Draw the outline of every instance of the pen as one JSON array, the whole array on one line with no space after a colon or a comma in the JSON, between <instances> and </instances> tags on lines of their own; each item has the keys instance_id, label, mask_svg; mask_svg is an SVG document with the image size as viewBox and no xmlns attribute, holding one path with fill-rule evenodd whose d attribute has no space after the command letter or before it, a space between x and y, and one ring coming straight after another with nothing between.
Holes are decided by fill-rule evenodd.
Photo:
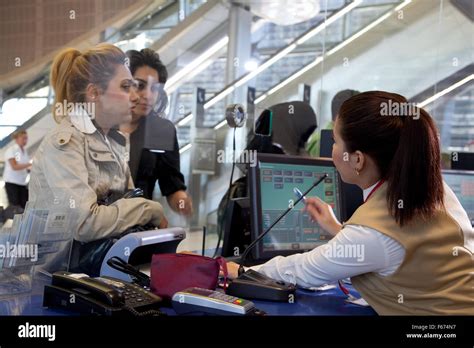
<instances>
[{"instance_id":1,"label":"pen","mask_svg":"<svg viewBox=\"0 0 474 348\"><path fill-rule=\"evenodd\" d=\"M303 201L306 201L306 197L303 194L299 189L295 187L294 189L293 187L293 191L297 198L300 199L302 196Z\"/></svg>"}]
</instances>

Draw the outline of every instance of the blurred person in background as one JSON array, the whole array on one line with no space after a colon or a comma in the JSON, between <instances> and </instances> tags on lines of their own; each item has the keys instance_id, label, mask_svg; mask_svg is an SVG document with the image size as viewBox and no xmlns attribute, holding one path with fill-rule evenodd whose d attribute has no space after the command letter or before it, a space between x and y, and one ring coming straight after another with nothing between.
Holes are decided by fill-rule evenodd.
<instances>
[{"instance_id":1,"label":"blurred person in background","mask_svg":"<svg viewBox=\"0 0 474 348\"><path fill-rule=\"evenodd\" d=\"M12 137L15 141L15 144L8 148L5 153L5 165L3 179L5 182L5 189L7 194L9 205L24 208L28 199L28 178L29 170L32 166L32 162L26 149L26 145L28 141L28 136L26 130L20 130L13 133Z\"/></svg>"},{"instance_id":2,"label":"blurred person in background","mask_svg":"<svg viewBox=\"0 0 474 348\"><path fill-rule=\"evenodd\" d=\"M351 97L361 92L349 89L348 89L342 90L336 93L332 100L331 105L331 113L332 119L326 125L323 129L333 130L335 121L338 112L342 104ZM315 157L320 157L321 129L318 129L311 135L307 142L306 150L310 156Z\"/></svg>"}]
</instances>

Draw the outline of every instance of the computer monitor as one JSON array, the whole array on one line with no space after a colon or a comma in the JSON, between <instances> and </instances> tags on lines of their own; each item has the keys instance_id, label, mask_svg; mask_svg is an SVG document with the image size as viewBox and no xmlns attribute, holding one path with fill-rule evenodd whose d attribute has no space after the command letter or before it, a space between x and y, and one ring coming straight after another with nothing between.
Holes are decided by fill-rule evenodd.
<instances>
[{"instance_id":1,"label":"computer monitor","mask_svg":"<svg viewBox=\"0 0 474 348\"><path fill-rule=\"evenodd\" d=\"M341 194L344 199L344 209L341 213L341 221L346 221L352 216L355 211L363 202L363 192L361 188L356 185L342 182L341 190ZM320 144L320 157L332 158L332 150L334 142L333 135L333 130L329 129L321 129Z\"/></svg>"},{"instance_id":2,"label":"computer monitor","mask_svg":"<svg viewBox=\"0 0 474 348\"><path fill-rule=\"evenodd\" d=\"M332 150L334 142L333 135L333 130L331 129L322 129L320 135L320 157L324 157L331 158L332 156Z\"/></svg>"},{"instance_id":3,"label":"computer monitor","mask_svg":"<svg viewBox=\"0 0 474 348\"><path fill-rule=\"evenodd\" d=\"M331 159L311 158L283 155L257 154L257 165L249 168L249 191L251 214L251 236L253 241L262 233L297 199L293 191L296 186L303 193L319 178L327 172L328 177L308 194L309 198L315 195L332 206L336 216L340 218L343 205L340 192L340 177ZM327 242L333 237L316 223L311 222L308 213L302 211L304 203L300 202L258 243L252 251L254 261L263 261L278 255L289 255L310 250Z\"/></svg>"},{"instance_id":4,"label":"computer monitor","mask_svg":"<svg viewBox=\"0 0 474 348\"><path fill-rule=\"evenodd\" d=\"M474 171L474 153L472 152L453 152L451 155L451 169L456 170L469 170Z\"/></svg>"},{"instance_id":5,"label":"computer monitor","mask_svg":"<svg viewBox=\"0 0 474 348\"><path fill-rule=\"evenodd\" d=\"M221 255L226 258L239 256L251 242L250 209L249 197L240 197L238 198L233 198L229 200L225 211L225 217L223 225L223 241Z\"/></svg>"},{"instance_id":6,"label":"computer monitor","mask_svg":"<svg viewBox=\"0 0 474 348\"><path fill-rule=\"evenodd\" d=\"M456 196L467 213L472 224L474 227L474 171L448 170L443 170L442 173L444 180L453 191Z\"/></svg>"}]
</instances>

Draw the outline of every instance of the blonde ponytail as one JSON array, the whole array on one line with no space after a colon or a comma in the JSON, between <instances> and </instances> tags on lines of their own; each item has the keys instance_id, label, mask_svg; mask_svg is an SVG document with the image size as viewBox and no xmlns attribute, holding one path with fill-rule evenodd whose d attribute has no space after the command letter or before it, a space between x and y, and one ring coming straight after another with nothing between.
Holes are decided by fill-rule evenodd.
<instances>
[{"instance_id":1,"label":"blonde ponytail","mask_svg":"<svg viewBox=\"0 0 474 348\"><path fill-rule=\"evenodd\" d=\"M67 83L70 76L75 59L81 55L81 52L76 49L70 48L66 48L57 55L54 59L51 70L51 76L50 78L51 84L55 92L55 98L54 105L57 105L57 103L61 103L65 100L70 100L70 99L67 93ZM55 121L59 123L60 121L60 115L56 115L56 109L57 108L53 107L53 116Z\"/></svg>"},{"instance_id":2,"label":"blonde ponytail","mask_svg":"<svg viewBox=\"0 0 474 348\"><path fill-rule=\"evenodd\" d=\"M58 124L65 115L57 113L56 105L66 103L81 103L85 102L85 94L88 83L96 84L102 91L106 90L109 83L115 74L117 65L126 63L126 54L115 46L107 43L102 43L82 53L76 49L71 48L67 48L58 53L52 64L50 80L55 93L55 102L53 108L53 118Z\"/></svg>"}]
</instances>

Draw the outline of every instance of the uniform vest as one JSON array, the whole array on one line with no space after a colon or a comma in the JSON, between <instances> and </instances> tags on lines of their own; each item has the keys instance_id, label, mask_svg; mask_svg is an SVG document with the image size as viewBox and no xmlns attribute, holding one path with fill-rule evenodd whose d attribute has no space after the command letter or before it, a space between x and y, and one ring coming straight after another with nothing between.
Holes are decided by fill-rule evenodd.
<instances>
[{"instance_id":1,"label":"uniform vest","mask_svg":"<svg viewBox=\"0 0 474 348\"><path fill-rule=\"evenodd\" d=\"M472 257L464 248L464 240L463 233L458 223L445 211L439 210L427 221L416 217L409 223L401 228L390 214L386 198L388 185L384 183L372 194L368 200L355 211L353 215L344 225L359 225L369 227L378 231L399 242L405 248L405 258L395 273L388 276L381 276L376 273L368 273L352 277L352 283L362 296L374 309L379 315L474 315L474 263Z\"/></svg>"}]
</instances>

